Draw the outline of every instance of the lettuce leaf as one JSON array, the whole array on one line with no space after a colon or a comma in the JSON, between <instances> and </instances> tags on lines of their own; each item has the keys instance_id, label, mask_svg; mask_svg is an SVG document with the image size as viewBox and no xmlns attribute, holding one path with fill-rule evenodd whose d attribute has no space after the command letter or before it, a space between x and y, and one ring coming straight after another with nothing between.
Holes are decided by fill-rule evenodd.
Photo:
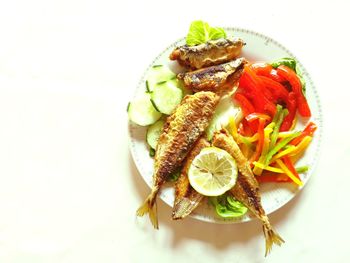
<instances>
[{"instance_id":1,"label":"lettuce leaf","mask_svg":"<svg viewBox=\"0 0 350 263\"><path fill-rule=\"evenodd\" d=\"M231 194L227 193L217 197L211 197L210 196L209 201L215 208L215 210L218 215L223 218L234 218L243 216L248 210L243 204L234 198Z\"/></svg>"},{"instance_id":2,"label":"lettuce leaf","mask_svg":"<svg viewBox=\"0 0 350 263\"><path fill-rule=\"evenodd\" d=\"M223 28L215 27L210 27L209 24L203 21L199 20L195 21L193 21L190 26L189 31L186 38L186 44L190 46L192 46L204 43L208 41L209 40L213 40L226 37L226 33Z\"/></svg>"}]
</instances>

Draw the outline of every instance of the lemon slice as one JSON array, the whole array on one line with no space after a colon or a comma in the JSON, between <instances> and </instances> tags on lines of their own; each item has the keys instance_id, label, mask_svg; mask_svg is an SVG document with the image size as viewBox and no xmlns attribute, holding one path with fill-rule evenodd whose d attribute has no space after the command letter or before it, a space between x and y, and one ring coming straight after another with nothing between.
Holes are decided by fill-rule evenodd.
<instances>
[{"instance_id":1,"label":"lemon slice","mask_svg":"<svg viewBox=\"0 0 350 263\"><path fill-rule=\"evenodd\" d=\"M218 196L223 194L234 186L236 182L238 172L236 163L232 156L227 152L221 149L214 147L206 147L197 155L190 166L188 173L189 182L194 189L199 193L206 196Z\"/></svg>"}]
</instances>

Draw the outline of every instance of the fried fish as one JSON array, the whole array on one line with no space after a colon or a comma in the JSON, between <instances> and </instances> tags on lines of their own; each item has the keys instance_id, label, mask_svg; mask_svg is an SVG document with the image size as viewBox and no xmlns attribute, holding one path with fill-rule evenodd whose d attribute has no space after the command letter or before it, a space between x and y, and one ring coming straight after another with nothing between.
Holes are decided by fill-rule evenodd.
<instances>
[{"instance_id":1,"label":"fried fish","mask_svg":"<svg viewBox=\"0 0 350 263\"><path fill-rule=\"evenodd\" d=\"M240 58L233 61L223 64L201 69L194 71L183 73L177 75L178 79L183 80L184 86L194 92L203 91L211 91L220 94L232 90L235 84L239 79L243 71L244 65L247 61L243 58Z\"/></svg>"},{"instance_id":2,"label":"fried fish","mask_svg":"<svg viewBox=\"0 0 350 263\"><path fill-rule=\"evenodd\" d=\"M192 69L198 69L210 66L221 64L232 60L236 58L240 55L242 48L245 44L243 40L239 38L235 38L231 39L227 38L226 39L222 38L222 39L208 41L208 42L194 46L183 45L174 49L170 55L170 60L177 60L180 65L188 67Z\"/></svg>"},{"instance_id":3,"label":"fried fish","mask_svg":"<svg viewBox=\"0 0 350 263\"><path fill-rule=\"evenodd\" d=\"M273 229L265 212L261 204L261 198L259 192L259 186L252 172L248 160L244 156L240 150L237 144L232 137L226 130L222 129L222 130L215 133L213 139L213 145L226 151L231 154L234 159L236 160L239 172L236 185L231 189L231 192L235 198L241 202L248 207L253 214L262 222L263 226L263 231L265 238L266 243L265 256L271 251L273 244L281 245L284 241Z\"/></svg>"},{"instance_id":4,"label":"fried fish","mask_svg":"<svg viewBox=\"0 0 350 263\"><path fill-rule=\"evenodd\" d=\"M180 105L175 110L173 114L168 117L161 133L156 150L154 168L152 191L143 204L137 211L138 217L148 213L153 226L158 229L157 209L156 200L157 195L166 178L171 174L182 164L188 153L209 124L216 106L220 98L213 92L198 92L197 94L185 96Z\"/></svg>"},{"instance_id":5,"label":"fried fish","mask_svg":"<svg viewBox=\"0 0 350 263\"><path fill-rule=\"evenodd\" d=\"M211 146L210 144L205 138L201 136L195 144L192 149L187 156L185 160L183 168L182 168L180 176L175 185L175 199L173 208L172 219L182 219L191 213L200 203L204 196L200 194L193 189L189 182L188 175L188 171L191 164L193 160L200 152L203 148Z\"/></svg>"}]
</instances>

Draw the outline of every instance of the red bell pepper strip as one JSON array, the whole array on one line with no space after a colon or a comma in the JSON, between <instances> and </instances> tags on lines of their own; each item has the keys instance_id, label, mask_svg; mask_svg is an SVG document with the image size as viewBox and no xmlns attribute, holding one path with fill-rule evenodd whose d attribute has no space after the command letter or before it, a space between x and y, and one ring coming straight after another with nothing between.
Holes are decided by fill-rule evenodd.
<instances>
[{"instance_id":1,"label":"red bell pepper strip","mask_svg":"<svg viewBox=\"0 0 350 263\"><path fill-rule=\"evenodd\" d=\"M237 101L243 112L244 117L245 117L250 114L256 111L255 110L255 109L251 102L248 100L246 96L241 93L237 92L233 95L233 98Z\"/></svg>"},{"instance_id":2,"label":"red bell pepper strip","mask_svg":"<svg viewBox=\"0 0 350 263\"><path fill-rule=\"evenodd\" d=\"M309 122L309 123L305 128L301 134L301 135L294 139L289 143L292 145L297 145L302 141L304 137L308 136L312 136L316 130L317 128L316 124L312 122Z\"/></svg>"},{"instance_id":3,"label":"red bell pepper strip","mask_svg":"<svg viewBox=\"0 0 350 263\"><path fill-rule=\"evenodd\" d=\"M286 88L281 84L269 78L264 76L259 76L260 79L264 85L272 94L275 101L276 102L280 99L284 101L285 102L287 102L288 96L288 92Z\"/></svg>"},{"instance_id":4,"label":"red bell pepper strip","mask_svg":"<svg viewBox=\"0 0 350 263\"><path fill-rule=\"evenodd\" d=\"M263 76L271 79L280 83L285 81L285 79L277 74L277 72L270 64L264 63L255 63L251 65L251 66L254 72L259 76Z\"/></svg>"},{"instance_id":5,"label":"red bell pepper strip","mask_svg":"<svg viewBox=\"0 0 350 263\"><path fill-rule=\"evenodd\" d=\"M287 81L284 79L286 78L284 78L281 76L279 76L276 69L272 69L270 73L267 77L268 77L280 83Z\"/></svg>"},{"instance_id":6,"label":"red bell pepper strip","mask_svg":"<svg viewBox=\"0 0 350 263\"><path fill-rule=\"evenodd\" d=\"M276 173L264 170L260 176L257 176L255 177L259 183L272 182L292 182L292 181L286 174Z\"/></svg>"},{"instance_id":7,"label":"red bell pepper strip","mask_svg":"<svg viewBox=\"0 0 350 263\"><path fill-rule=\"evenodd\" d=\"M289 156L284 156L283 158L282 156L282 161L283 159L284 163L287 167L295 176L296 177L300 180L300 177L293 164Z\"/></svg>"},{"instance_id":8,"label":"red bell pepper strip","mask_svg":"<svg viewBox=\"0 0 350 263\"><path fill-rule=\"evenodd\" d=\"M296 114L297 108L297 104L294 92L290 92L288 95L287 105L288 113L286 117L284 119L280 128L280 131L288 131L292 127L294 119Z\"/></svg>"},{"instance_id":9,"label":"red bell pepper strip","mask_svg":"<svg viewBox=\"0 0 350 263\"><path fill-rule=\"evenodd\" d=\"M239 86L243 89L247 89L250 94L251 92L253 105L254 105L256 110L261 113L267 113L271 115L272 116L274 116L276 109L275 105L269 100L263 92L264 87L255 73L249 66L246 66L242 75L240 79Z\"/></svg>"},{"instance_id":10,"label":"red bell pepper strip","mask_svg":"<svg viewBox=\"0 0 350 263\"><path fill-rule=\"evenodd\" d=\"M297 103L297 109L301 116L306 117L311 117L311 112L308 104L302 92L302 86L299 78L294 71L290 68L284 65L280 65L277 69L277 73L288 81L292 87L294 94L295 92Z\"/></svg>"}]
</instances>

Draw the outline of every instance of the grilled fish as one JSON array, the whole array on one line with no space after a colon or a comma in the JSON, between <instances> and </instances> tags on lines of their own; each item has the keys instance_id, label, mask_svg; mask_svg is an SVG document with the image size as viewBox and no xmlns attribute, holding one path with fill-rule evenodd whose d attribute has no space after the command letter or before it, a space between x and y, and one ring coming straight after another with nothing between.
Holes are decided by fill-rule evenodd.
<instances>
[{"instance_id":1,"label":"grilled fish","mask_svg":"<svg viewBox=\"0 0 350 263\"><path fill-rule=\"evenodd\" d=\"M234 140L228 133L226 130L222 129L222 130L215 133L213 139L213 145L226 151L231 154L234 159L236 160L239 172L236 185L231 189L231 192L235 198L241 202L248 207L253 214L262 222L263 226L263 230L265 238L266 243L265 256L271 251L273 244L281 245L285 241L273 230L268 218L261 204L261 200L259 192L259 186L250 168L249 163L240 150L237 144Z\"/></svg>"},{"instance_id":2,"label":"grilled fish","mask_svg":"<svg viewBox=\"0 0 350 263\"><path fill-rule=\"evenodd\" d=\"M234 85L239 79L243 71L243 68L246 61L244 58L240 58L233 61L223 64L206 68L201 69L191 72L181 73L177 75L178 79L183 80L184 86L194 92L203 91L211 91L220 94L233 89Z\"/></svg>"},{"instance_id":3,"label":"grilled fish","mask_svg":"<svg viewBox=\"0 0 350 263\"><path fill-rule=\"evenodd\" d=\"M206 137L201 137L195 144L190 152L187 156L179 178L178 179L175 185L175 198L172 216L173 219L182 219L191 213L199 204L203 198L203 195L200 194L193 189L189 182L188 175L188 171L191 164L193 160L200 152L204 148L210 146L210 143L204 138Z\"/></svg>"},{"instance_id":4,"label":"grilled fish","mask_svg":"<svg viewBox=\"0 0 350 263\"><path fill-rule=\"evenodd\" d=\"M209 123L219 99L215 93L209 92L198 92L197 94L185 96L180 105L175 110L173 114L168 117L164 126L157 145L155 157L152 191L143 204L137 211L138 217L148 213L153 226L158 229L156 197L160 189L167 177L179 167L196 141L202 134Z\"/></svg>"},{"instance_id":5,"label":"grilled fish","mask_svg":"<svg viewBox=\"0 0 350 263\"><path fill-rule=\"evenodd\" d=\"M208 41L208 42L194 46L183 45L174 49L170 55L170 60L177 60L180 65L188 67L192 69L198 69L210 66L216 65L230 61L236 58L240 55L242 48L245 44L243 40L239 38L229 39L230 38L225 39L223 38L221 39Z\"/></svg>"}]
</instances>

